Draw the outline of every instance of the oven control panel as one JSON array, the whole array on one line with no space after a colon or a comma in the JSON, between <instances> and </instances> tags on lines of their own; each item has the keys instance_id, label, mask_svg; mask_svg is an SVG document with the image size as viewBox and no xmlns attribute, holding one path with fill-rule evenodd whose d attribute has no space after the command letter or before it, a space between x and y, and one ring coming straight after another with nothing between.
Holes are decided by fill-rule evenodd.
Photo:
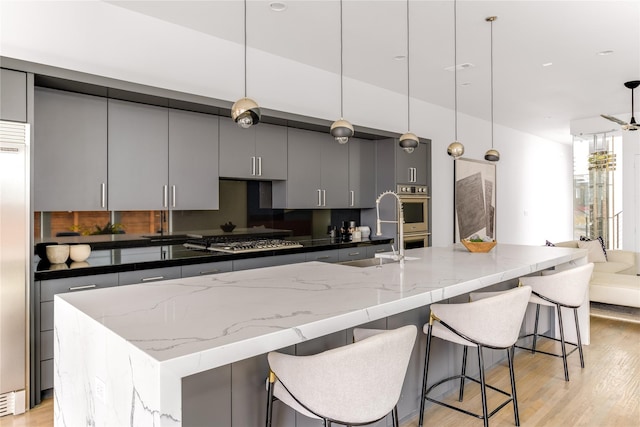
<instances>
[{"instance_id":1,"label":"oven control panel","mask_svg":"<svg viewBox=\"0 0 640 427\"><path fill-rule=\"evenodd\" d=\"M426 196L428 193L428 186L413 186L406 184L398 184L397 187L397 194L402 195L422 195Z\"/></svg>"}]
</instances>

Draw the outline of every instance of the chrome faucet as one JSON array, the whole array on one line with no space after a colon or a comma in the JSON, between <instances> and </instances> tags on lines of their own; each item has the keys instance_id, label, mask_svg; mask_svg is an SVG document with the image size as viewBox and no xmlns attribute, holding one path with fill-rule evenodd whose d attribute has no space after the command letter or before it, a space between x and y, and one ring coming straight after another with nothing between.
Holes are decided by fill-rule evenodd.
<instances>
[{"instance_id":1,"label":"chrome faucet","mask_svg":"<svg viewBox=\"0 0 640 427\"><path fill-rule=\"evenodd\" d=\"M384 191L376 200L376 235L381 237L381 223L393 223L398 224L399 240L399 254L397 257L394 253L394 257L402 262L404 259L404 236L403 229L404 219L403 206L401 201L399 197L395 192L391 191ZM398 217L397 221L389 220L381 220L379 211L380 203L381 199L387 195L392 195L396 198L398 210Z\"/></svg>"}]
</instances>

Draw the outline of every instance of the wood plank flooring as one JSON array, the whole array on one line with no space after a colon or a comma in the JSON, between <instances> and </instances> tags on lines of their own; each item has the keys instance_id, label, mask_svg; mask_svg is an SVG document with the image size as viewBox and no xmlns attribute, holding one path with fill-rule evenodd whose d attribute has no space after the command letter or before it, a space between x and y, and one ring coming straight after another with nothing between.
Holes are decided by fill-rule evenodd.
<instances>
[{"instance_id":1,"label":"wood plank flooring","mask_svg":"<svg viewBox=\"0 0 640 427\"><path fill-rule=\"evenodd\" d=\"M591 316L591 345L585 347L585 369L581 369L577 352L569 357L569 368L570 382L565 382L561 359L540 354L534 355L522 350L516 352L515 364L521 427L533 426L566 427L574 426L597 427L640 427L640 324ZM0 417L0 427L53 427L53 399L47 399L42 404L23 415ZM439 406L429 406L425 412L425 426L482 426L482 421ZM506 363L487 372L487 381L501 388L509 389ZM514 426L512 405L508 405L490 419L491 426ZM479 389L471 385L465 390L465 405L470 405L474 412L479 406ZM406 423L402 427L417 427L417 418ZM489 406L493 402L490 395Z\"/></svg>"}]
</instances>

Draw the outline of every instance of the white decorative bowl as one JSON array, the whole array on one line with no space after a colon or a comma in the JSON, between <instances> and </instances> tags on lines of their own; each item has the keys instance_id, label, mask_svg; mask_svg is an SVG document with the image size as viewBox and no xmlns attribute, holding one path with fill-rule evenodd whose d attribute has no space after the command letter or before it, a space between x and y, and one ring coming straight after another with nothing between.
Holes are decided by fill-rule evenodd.
<instances>
[{"instance_id":1,"label":"white decorative bowl","mask_svg":"<svg viewBox=\"0 0 640 427\"><path fill-rule=\"evenodd\" d=\"M46 254L48 259L51 264L58 264L65 263L69 257L70 250L69 245L47 245L46 248Z\"/></svg>"},{"instance_id":2,"label":"white decorative bowl","mask_svg":"<svg viewBox=\"0 0 640 427\"><path fill-rule=\"evenodd\" d=\"M91 249L90 245L86 244L78 244L69 246L69 255L72 261L78 262L82 262L86 260L90 255Z\"/></svg>"}]
</instances>

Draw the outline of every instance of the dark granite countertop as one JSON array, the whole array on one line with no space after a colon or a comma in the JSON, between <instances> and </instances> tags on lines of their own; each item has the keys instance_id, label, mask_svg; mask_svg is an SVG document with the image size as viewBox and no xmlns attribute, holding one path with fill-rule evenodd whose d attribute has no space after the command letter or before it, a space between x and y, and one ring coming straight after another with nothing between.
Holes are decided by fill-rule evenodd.
<instances>
[{"instance_id":1,"label":"dark granite countertop","mask_svg":"<svg viewBox=\"0 0 640 427\"><path fill-rule=\"evenodd\" d=\"M84 262L69 262L62 264L51 264L45 259L41 259L38 255L34 255L34 280L45 280L129 271L213 262L309 252L393 243L393 238L381 237L356 241L343 242L338 239L323 238L319 239L306 239L288 238L301 243L302 247L237 254L231 254L216 252L195 250L184 247L180 238L174 240L168 239L164 245L160 244L132 247L130 243L108 249L101 249L100 245L96 246L92 245L92 251L90 257ZM57 238L57 243L66 243Z\"/></svg>"}]
</instances>

